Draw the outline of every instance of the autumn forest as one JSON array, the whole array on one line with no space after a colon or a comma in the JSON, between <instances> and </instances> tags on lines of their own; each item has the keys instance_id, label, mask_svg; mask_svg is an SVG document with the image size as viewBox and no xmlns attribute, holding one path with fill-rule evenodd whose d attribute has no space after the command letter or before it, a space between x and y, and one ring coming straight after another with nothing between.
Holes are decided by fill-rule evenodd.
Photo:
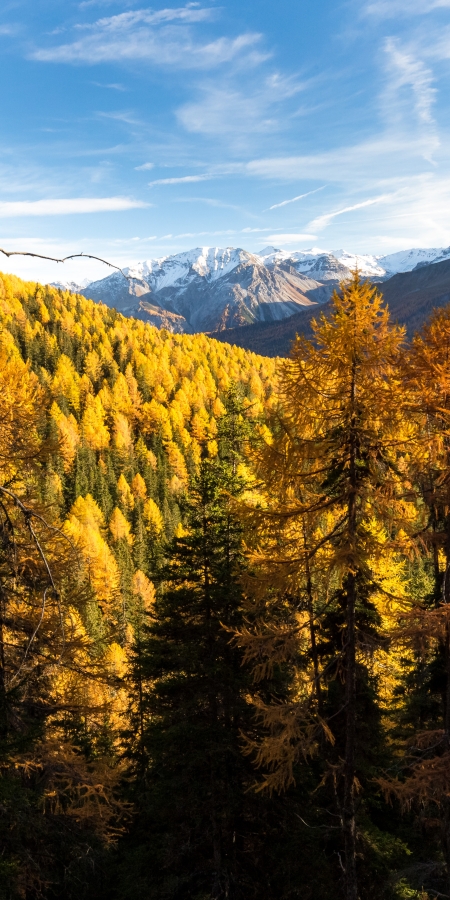
<instances>
[{"instance_id":1,"label":"autumn forest","mask_svg":"<svg viewBox=\"0 0 450 900\"><path fill-rule=\"evenodd\" d=\"M356 274L333 297L331 312L314 320L311 341L297 335L289 359L269 359L202 335L174 335L69 292L0 275L0 900L398 900L428 900L450 894L450 307L439 310L410 342L390 316L379 290Z\"/></svg>"}]
</instances>

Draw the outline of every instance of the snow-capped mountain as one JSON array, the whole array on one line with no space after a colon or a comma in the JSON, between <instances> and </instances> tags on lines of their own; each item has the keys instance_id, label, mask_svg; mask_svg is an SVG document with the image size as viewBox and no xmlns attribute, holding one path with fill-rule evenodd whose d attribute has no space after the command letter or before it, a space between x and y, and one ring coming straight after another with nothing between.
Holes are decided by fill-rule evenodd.
<instances>
[{"instance_id":1,"label":"snow-capped mountain","mask_svg":"<svg viewBox=\"0 0 450 900\"><path fill-rule=\"evenodd\" d=\"M387 276L411 271L415 268L443 261L450 257L450 248L445 249L441 248L432 248L424 249L414 248L410 250L401 251L378 258L378 262L385 270Z\"/></svg>"},{"instance_id":2,"label":"snow-capped mountain","mask_svg":"<svg viewBox=\"0 0 450 900\"><path fill-rule=\"evenodd\" d=\"M381 256L366 254L353 254L341 249L332 252L318 248L288 252L269 245L256 254L237 248L197 248L186 252L144 261L124 270L126 278L118 271L100 280L84 285L57 283L56 287L79 292L90 298L116 308L126 315L131 315L176 332L218 331L242 325L287 318L304 306L325 302L337 284L350 276L352 270L358 268L362 276L381 281L394 275L450 258L450 248L414 249Z\"/></svg>"},{"instance_id":3,"label":"snow-capped mountain","mask_svg":"<svg viewBox=\"0 0 450 900\"><path fill-rule=\"evenodd\" d=\"M63 281L53 282L52 286L64 291L68 291L74 293L79 293L91 283L89 279L85 279L78 283L70 281Z\"/></svg>"},{"instance_id":4,"label":"snow-capped mountain","mask_svg":"<svg viewBox=\"0 0 450 900\"><path fill-rule=\"evenodd\" d=\"M124 270L127 280L118 272L91 284L79 292L86 296L115 307L126 315L132 315L157 324L163 315L168 313L177 318L164 326L172 330L189 332L204 331L214 332L239 325L263 321L272 321L288 317L301 307L327 301L333 287L308 275L300 274L290 260L266 264L262 257L241 249L199 248L188 252L143 262Z\"/></svg>"},{"instance_id":5,"label":"snow-capped mountain","mask_svg":"<svg viewBox=\"0 0 450 900\"><path fill-rule=\"evenodd\" d=\"M383 278L387 272L378 262L378 257L370 255L358 255L349 253L343 250L331 251L314 248L309 250L289 252L266 246L258 255L268 266L283 262L290 262L298 272L305 274L311 274L319 280L328 281L338 281L348 276L349 272L357 267L363 276L373 278Z\"/></svg>"}]
</instances>

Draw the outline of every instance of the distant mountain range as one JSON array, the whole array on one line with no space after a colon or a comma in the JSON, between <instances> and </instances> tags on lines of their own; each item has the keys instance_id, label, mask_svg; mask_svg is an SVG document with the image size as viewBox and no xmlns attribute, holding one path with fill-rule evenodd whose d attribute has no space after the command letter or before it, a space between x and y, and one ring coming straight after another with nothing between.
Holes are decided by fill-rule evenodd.
<instances>
[{"instance_id":1,"label":"distant mountain range","mask_svg":"<svg viewBox=\"0 0 450 900\"><path fill-rule=\"evenodd\" d=\"M294 314L308 317L313 308L328 301L334 288L357 266L363 276L379 281L385 281L394 275L437 264L450 258L450 248L414 249L382 256L352 254L342 250L330 252L317 249L289 252L266 246L258 255L238 248L201 248L140 263L124 270L126 278L118 272L87 285L59 282L53 286L73 291L116 308L123 313L179 333L209 332L220 333L230 329L289 321Z\"/></svg>"},{"instance_id":2,"label":"distant mountain range","mask_svg":"<svg viewBox=\"0 0 450 900\"><path fill-rule=\"evenodd\" d=\"M450 303L450 258L443 261L420 264L411 271L397 274L378 285L389 307L392 320L397 323L406 326L409 336L419 329L435 308L439 308ZM300 311L282 322L272 323L259 323L250 327L236 328L213 335L215 338L244 348L266 356L287 356L291 345L297 333L307 336L311 335L311 319L321 312L327 313L330 307L330 303L326 303L319 308L315 307Z\"/></svg>"}]
</instances>

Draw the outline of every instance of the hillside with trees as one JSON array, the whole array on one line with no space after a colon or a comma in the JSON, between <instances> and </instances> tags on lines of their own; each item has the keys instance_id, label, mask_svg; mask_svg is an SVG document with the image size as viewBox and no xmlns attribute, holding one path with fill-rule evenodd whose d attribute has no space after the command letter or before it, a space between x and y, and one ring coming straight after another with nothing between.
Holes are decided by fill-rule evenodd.
<instances>
[{"instance_id":1,"label":"hillside with trees","mask_svg":"<svg viewBox=\"0 0 450 900\"><path fill-rule=\"evenodd\" d=\"M313 341L298 337L289 360L267 359L207 337L169 334L72 293L0 276L0 895L3 900L323 900L429 900L450 895L450 636L449 589L450 309L439 310L409 344L401 327L392 324L380 293L356 274L333 297L329 311L312 323Z\"/></svg>"}]
</instances>

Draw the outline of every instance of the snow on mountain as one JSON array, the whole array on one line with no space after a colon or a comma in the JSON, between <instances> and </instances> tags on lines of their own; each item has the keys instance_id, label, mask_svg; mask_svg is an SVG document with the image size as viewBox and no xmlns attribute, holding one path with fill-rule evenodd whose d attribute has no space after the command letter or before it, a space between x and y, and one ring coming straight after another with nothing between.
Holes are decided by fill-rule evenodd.
<instances>
[{"instance_id":1,"label":"snow on mountain","mask_svg":"<svg viewBox=\"0 0 450 900\"><path fill-rule=\"evenodd\" d=\"M349 271L358 268L362 276L377 279L382 279L398 273L410 271L419 265L426 265L442 261L450 257L450 249L434 248L423 249L415 248L386 255L354 254L341 249L331 251L315 248L298 251L288 251L277 249L273 247L266 247L258 254L264 261L266 265L272 265L276 262L291 262L299 272L321 272L329 279L333 279L338 270L336 262Z\"/></svg>"},{"instance_id":2,"label":"snow on mountain","mask_svg":"<svg viewBox=\"0 0 450 900\"><path fill-rule=\"evenodd\" d=\"M412 271L416 266L430 264L441 261L450 255L450 247L446 251L442 248L430 248L426 249L414 248L409 250L401 251L377 258L379 263L385 270L386 275L390 276L398 273Z\"/></svg>"},{"instance_id":3,"label":"snow on mountain","mask_svg":"<svg viewBox=\"0 0 450 900\"><path fill-rule=\"evenodd\" d=\"M206 278L210 281L214 281L222 277L242 263L254 259L253 255L242 249L204 247L206 248L198 248L171 256L167 256L143 262L124 270L127 275L148 284L154 292L194 279L198 276Z\"/></svg>"},{"instance_id":4,"label":"snow on mountain","mask_svg":"<svg viewBox=\"0 0 450 900\"><path fill-rule=\"evenodd\" d=\"M124 270L127 280L118 272L91 284L82 291L84 295L112 306L124 313L149 320L150 306L152 311L152 321L164 311L176 315L177 330L181 327L181 317L185 322L185 331L216 331L233 326L260 321L270 321L288 317L301 306L326 301L330 295L330 288L310 275L302 275L290 261L285 265L276 261L268 267L260 256L238 248L210 248L206 247L137 264Z\"/></svg>"},{"instance_id":5,"label":"snow on mountain","mask_svg":"<svg viewBox=\"0 0 450 900\"><path fill-rule=\"evenodd\" d=\"M85 288L90 284L90 279L85 279L79 283L74 282L70 281L64 281L52 282L51 286L59 289L64 291L68 291L72 293L78 293Z\"/></svg>"},{"instance_id":6,"label":"snow on mountain","mask_svg":"<svg viewBox=\"0 0 450 900\"><path fill-rule=\"evenodd\" d=\"M349 253L343 250L332 251L316 248L298 251L287 251L268 246L257 255L269 266L277 263L291 263L300 273L321 273L325 280L339 280L357 267L364 277L379 278L385 276L385 269L378 264L378 257L371 255L360 255Z\"/></svg>"},{"instance_id":7,"label":"snow on mountain","mask_svg":"<svg viewBox=\"0 0 450 900\"><path fill-rule=\"evenodd\" d=\"M386 274L386 270L380 263L380 258L376 256L368 254L352 254L342 250L332 251L333 256L337 258L340 263L348 269L353 270L357 268L362 276L376 279L381 278Z\"/></svg>"},{"instance_id":8,"label":"snow on mountain","mask_svg":"<svg viewBox=\"0 0 450 900\"><path fill-rule=\"evenodd\" d=\"M177 254L146 260L124 269L125 277L118 271L98 281L81 284L58 282L54 286L79 293L116 308L126 315L132 315L177 332L218 331L239 325L284 319L306 305L325 302L338 283L348 278L356 266L363 277L383 281L394 275L450 258L450 248L412 249L382 256L351 253L342 249L331 251L315 247L303 250L283 250L269 245L256 254L239 248L201 247Z\"/></svg>"}]
</instances>

